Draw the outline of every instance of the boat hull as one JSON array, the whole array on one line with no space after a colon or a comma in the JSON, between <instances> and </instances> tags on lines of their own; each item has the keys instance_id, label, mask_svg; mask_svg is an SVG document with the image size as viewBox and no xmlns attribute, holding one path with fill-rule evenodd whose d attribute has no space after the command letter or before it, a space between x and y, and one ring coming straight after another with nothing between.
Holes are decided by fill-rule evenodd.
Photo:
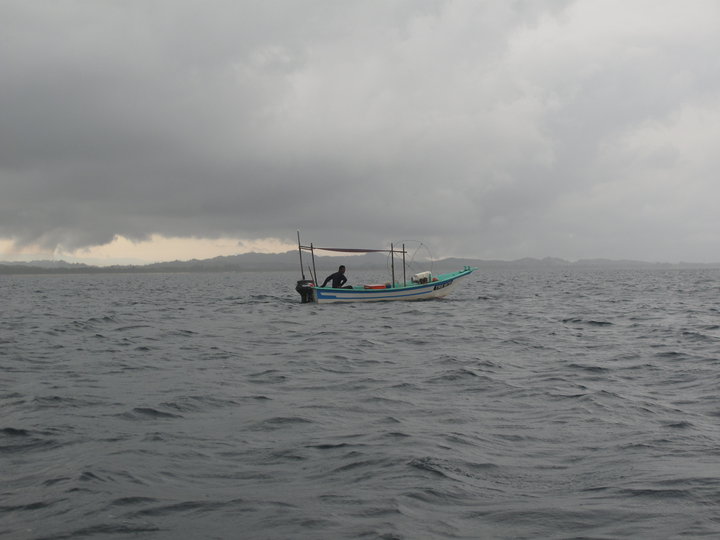
<instances>
[{"instance_id":1,"label":"boat hull","mask_svg":"<svg viewBox=\"0 0 720 540\"><path fill-rule=\"evenodd\" d=\"M428 283L401 287L378 289L366 289L362 288L340 289L317 287L313 287L313 301L322 304L329 303L364 302L391 301L414 301L441 298L449 294L458 287L460 281L475 270L475 268L467 268L462 271L438 276L438 280Z\"/></svg>"}]
</instances>

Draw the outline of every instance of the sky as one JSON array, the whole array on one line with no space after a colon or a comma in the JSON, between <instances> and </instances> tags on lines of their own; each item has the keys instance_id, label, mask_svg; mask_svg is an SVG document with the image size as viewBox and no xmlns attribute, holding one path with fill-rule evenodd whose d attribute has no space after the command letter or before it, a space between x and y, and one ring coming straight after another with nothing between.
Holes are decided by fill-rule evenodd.
<instances>
[{"instance_id":1,"label":"sky","mask_svg":"<svg viewBox=\"0 0 720 540\"><path fill-rule=\"evenodd\" d=\"M653 262L720 262L720 2L697 0L363 0L212 0L0 0L0 260L58 259L103 264L201 258L252 251L279 252L296 248L298 228L304 243L382 249L390 242L421 239L436 255L510 260L525 257L638 259Z\"/></svg>"}]
</instances>

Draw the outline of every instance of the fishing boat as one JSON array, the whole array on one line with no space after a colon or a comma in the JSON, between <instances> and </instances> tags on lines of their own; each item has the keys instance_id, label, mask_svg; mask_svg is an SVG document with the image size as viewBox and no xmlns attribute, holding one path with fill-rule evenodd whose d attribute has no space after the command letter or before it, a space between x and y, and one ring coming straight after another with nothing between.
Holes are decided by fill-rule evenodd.
<instances>
[{"instance_id":1,"label":"fishing boat","mask_svg":"<svg viewBox=\"0 0 720 540\"><path fill-rule=\"evenodd\" d=\"M390 243L390 249L373 249L317 247L312 244L302 246L298 230L298 249L302 279L297 281L296 290L300 295L302 303L333 303L387 301L417 301L445 297L457 288L460 281L478 268L466 266L460 271L436 275L429 271L424 271L414 274L407 279L406 251L404 243L401 249L397 249ZM315 265L315 251L325 251L356 254L363 253L388 253L391 263L391 279L388 283L350 286L341 288L319 287ZM313 266L308 266L309 278L306 277L303 261L303 252L309 252ZM402 280L396 275L395 258L402 256Z\"/></svg>"}]
</instances>

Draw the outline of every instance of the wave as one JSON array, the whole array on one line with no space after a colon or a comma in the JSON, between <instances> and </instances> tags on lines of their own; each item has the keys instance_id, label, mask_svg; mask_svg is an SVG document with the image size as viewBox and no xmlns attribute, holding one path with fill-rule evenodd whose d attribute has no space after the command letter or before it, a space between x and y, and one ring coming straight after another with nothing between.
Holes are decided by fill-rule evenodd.
<instances>
[{"instance_id":1,"label":"wave","mask_svg":"<svg viewBox=\"0 0 720 540\"><path fill-rule=\"evenodd\" d=\"M118 415L119 417L130 420L159 419L172 419L183 418L183 415L168 412L149 407L136 407L129 411Z\"/></svg>"},{"instance_id":2,"label":"wave","mask_svg":"<svg viewBox=\"0 0 720 540\"><path fill-rule=\"evenodd\" d=\"M53 450L63 445L58 439L49 437L45 434L37 431L20 428L8 427L0 429L0 455L19 454L23 455L29 453L40 451L48 451Z\"/></svg>"}]
</instances>

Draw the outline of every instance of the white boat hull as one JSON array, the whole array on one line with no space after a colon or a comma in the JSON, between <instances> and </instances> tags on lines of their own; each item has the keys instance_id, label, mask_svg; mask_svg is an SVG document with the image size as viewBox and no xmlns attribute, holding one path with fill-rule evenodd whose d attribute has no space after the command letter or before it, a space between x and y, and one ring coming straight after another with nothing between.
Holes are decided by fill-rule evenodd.
<instances>
[{"instance_id":1,"label":"white boat hull","mask_svg":"<svg viewBox=\"0 0 720 540\"><path fill-rule=\"evenodd\" d=\"M425 284L379 289L364 289L360 288L344 289L313 287L313 301L320 304L329 303L360 302L391 301L411 301L424 300L444 297L456 289L460 281L476 269L468 267L460 272L438 276L438 280Z\"/></svg>"}]
</instances>

